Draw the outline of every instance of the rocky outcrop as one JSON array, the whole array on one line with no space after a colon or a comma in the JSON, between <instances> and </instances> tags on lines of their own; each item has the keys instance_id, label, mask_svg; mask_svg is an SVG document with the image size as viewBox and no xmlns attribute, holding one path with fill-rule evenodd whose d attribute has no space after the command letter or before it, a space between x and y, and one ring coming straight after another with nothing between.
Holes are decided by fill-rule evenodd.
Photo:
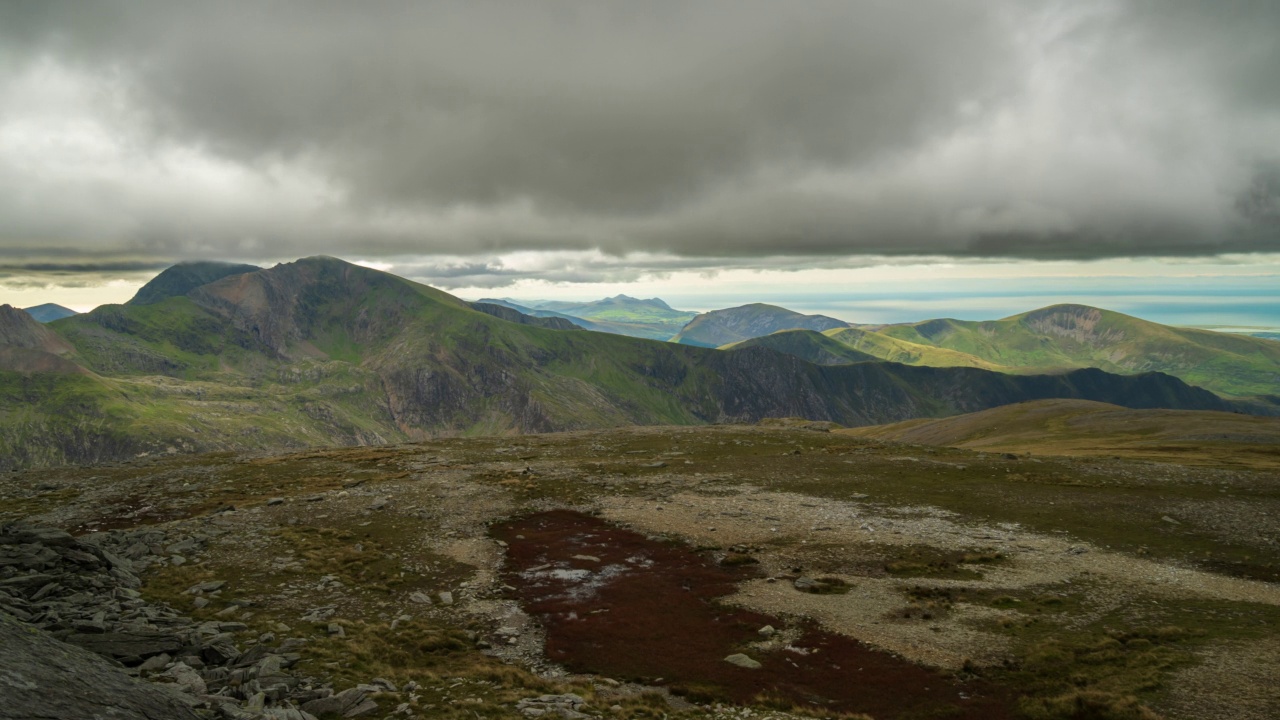
<instances>
[{"instance_id":1,"label":"rocky outcrop","mask_svg":"<svg viewBox=\"0 0 1280 720\"><path fill-rule=\"evenodd\" d=\"M41 351L56 355L73 353L73 347L54 332L43 325L25 311L6 304L0 306L0 347L17 348Z\"/></svg>"},{"instance_id":2,"label":"rocky outcrop","mask_svg":"<svg viewBox=\"0 0 1280 720\"><path fill-rule=\"evenodd\" d=\"M87 650L59 641L50 635L0 612L0 710L0 720L194 720L199 717L191 710L190 705L169 689L140 681L128 675L117 665Z\"/></svg>"},{"instance_id":3,"label":"rocky outcrop","mask_svg":"<svg viewBox=\"0 0 1280 720\"><path fill-rule=\"evenodd\" d=\"M58 529L15 524L0 528L0 698L0 719L131 719L162 720L217 716L229 720L280 718L315 720L307 706L326 712L336 707L344 717L356 717L378 709L367 695L380 690L364 686L337 693L323 682L289 673L307 640L295 637L274 646L274 636L258 637L243 651L236 635L247 628L231 620L199 623L169 607L146 602L135 588L142 584L137 574L153 563L198 555L210 537L204 535L178 536L153 528L93 534L78 539ZM187 590L196 602L206 595L217 595L226 583L208 580ZM161 686L137 682L129 673L148 678Z\"/></svg>"},{"instance_id":4,"label":"rocky outcrop","mask_svg":"<svg viewBox=\"0 0 1280 720\"><path fill-rule=\"evenodd\" d=\"M65 357L74 353L74 349L68 342L24 311L8 305L0 305L0 371L12 371L24 373L41 372L66 373L88 373L85 369Z\"/></svg>"}]
</instances>

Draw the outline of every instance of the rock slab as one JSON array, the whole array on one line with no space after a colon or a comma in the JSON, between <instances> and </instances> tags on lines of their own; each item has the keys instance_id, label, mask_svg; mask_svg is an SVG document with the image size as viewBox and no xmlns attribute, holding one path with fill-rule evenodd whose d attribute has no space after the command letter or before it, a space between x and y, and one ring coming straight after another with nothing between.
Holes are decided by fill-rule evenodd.
<instances>
[{"instance_id":1,"label":"rock slab","mask_svg":"<svg viewBox=\"0 0 1280 720\"><path fill-rule=\"evenodd\" d=\"M35 718L58 718L62 720L197 720L198 716L174 694L164 688L131 678L124 671L91 652L59 641L49 634L18 622L4 613L0 613L0 695L5 699L0 704L0 720L29 720Z\"/></svg>"}]
</instances>

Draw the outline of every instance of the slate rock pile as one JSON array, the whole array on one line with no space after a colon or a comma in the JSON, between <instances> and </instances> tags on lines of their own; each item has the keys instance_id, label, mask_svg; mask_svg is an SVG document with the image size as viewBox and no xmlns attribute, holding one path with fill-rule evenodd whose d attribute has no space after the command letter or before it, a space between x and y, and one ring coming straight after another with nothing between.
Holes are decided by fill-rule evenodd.
<instances>
[{"instance_id":1,"label":"slate rock pile","mask_svg":"<svg viewBox=\"0 0 1280 720\"><path fill-rule=\"evenodd\" d=\"M171 537L165 530L152 528L89 534L78 538L58 529L19 524L0 527L0 619L5 615L5 633L25 632L27 639L41 635L38 629L63 642L67 657L77 657L77 647L114 662L93 666L92 673L117 675L113 681L126 688L135 674L167 685L165 698L182 700L185 712L127 714L99 706L97 713L68 711L56 717L205 717L244 720L264 718L279 720L306 720L322 713L358 718L378 710L369 696L380 688L362 686L337 693L316 679L300 677L288 671L301 657L296 652L307 640L295 637L273 646L275 638L268 633L243 652L234 635L247 628L240 622L198 622L166 606L147 603L136 590L142 584L137 574L153 562L179 563L202 551L209 536ZM28 678L23 687L49 681L48 668L37 667L46 655L32 654L25 643L0 643L0 667ZM95 692L94 687L108 687L110 682L78 682L61 687L61 695ZM187 590L197 599L221 591L222 581L208 581ZM11 714L0 706L0 719L25 716Z\"/></svg>"},{"instance_id":2,"label":"slate rock pile","mask_svg":"<svg viewBox=\"0 0 1280 720\"><path fill-rule=\"evenodd\" d=\"M566 718L572 720L585 720L595 717L583 711L589 709L585 699L578 695L570 693L559 695L544 695L534 698L521 699L517 704L517 708L525 717L532 718L544 717L549 718Z\"/></svg>"}]
</instances>

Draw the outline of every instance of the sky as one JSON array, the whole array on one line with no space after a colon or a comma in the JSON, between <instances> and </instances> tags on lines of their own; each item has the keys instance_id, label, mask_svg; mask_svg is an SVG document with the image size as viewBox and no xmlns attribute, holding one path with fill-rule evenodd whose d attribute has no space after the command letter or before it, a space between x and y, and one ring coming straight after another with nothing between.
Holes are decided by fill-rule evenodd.
<instances>
[{"instance_id":1,"label":"sky","mask_svg":"<svg viewBox=\"0 0 1280 720\"><path fill-rule=\"evenodd\" d=\"M623 292L700 310L762 300L857 321L882 322L938 316L996 317L1058 301L1089 302L1181 324L1280 326L1280 3L1263 0L947 0L623 2L190 2L186 0L0 3L0 302L24 306L54 301L80 310L126 299L157 271L177 261L215 259L269 265L319 253L362 262L469 297L594 298Z\"/></svg>"}]
</instances>

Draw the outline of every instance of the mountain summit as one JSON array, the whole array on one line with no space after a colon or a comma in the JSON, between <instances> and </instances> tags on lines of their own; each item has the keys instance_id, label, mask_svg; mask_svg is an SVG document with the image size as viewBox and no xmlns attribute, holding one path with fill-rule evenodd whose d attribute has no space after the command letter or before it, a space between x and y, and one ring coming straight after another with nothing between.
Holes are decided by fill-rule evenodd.
<instances>
[{"instance_id":1,"label":"mountain summit","mask_svg":"<svg viewBox=\"0 0 1280 720\"><path fill-rule=\"evenodd\" d=\"M125 303L129 305L147 305L159 302L170 297L184 296L196 288L225 277L260 270L258 266L209 261L191 261L177 264L163 271L137 291L133 298Z\"/></svg>"},{"instance_id":2,"label":"mountain summit","mask_svg":"<svg viewBox=\"0 0 1280 720\"><path fill-rule=\"evenodd\" d=\"M49 303L39 305L23 309L39 322L46 323L78 314L77 312L61 305Z\"/></svg>"},{"instance_id":3,"label":"mountain summit","mask_svg":"<svg viewBox=\"0 0 1280 720\"><path fill-rule=\"evenodd\" d=\"M707 347L717 347L771 334L783 330L811 330L819 332L835 328L844 328L850 326L846 322L822 315L805 315L777 306L760 303L754 303L737 307L713 311L698 315L673 338L672 342Z\"/></svg>"}]
</instances>

